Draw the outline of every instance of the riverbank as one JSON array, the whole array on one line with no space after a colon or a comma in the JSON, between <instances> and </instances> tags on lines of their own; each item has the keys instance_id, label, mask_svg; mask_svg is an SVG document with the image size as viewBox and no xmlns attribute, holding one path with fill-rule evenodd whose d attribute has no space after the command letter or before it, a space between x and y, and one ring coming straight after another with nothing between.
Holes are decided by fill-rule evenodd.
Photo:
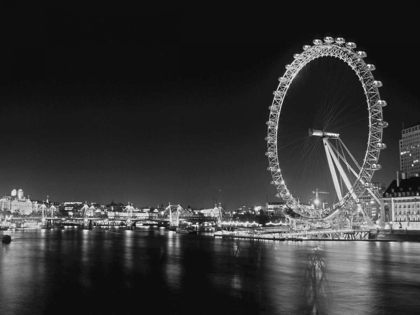
<instances>
[{"instance_id":1,"label":"riverbank","mask_svg":"<svg viewBox=\"0 0 420 315\"><path fill-rule=\"evenodd\" d=\"M350 241L385 242L420 242L420 231L414 230L403 231L383 230L376 229L374 230L358 230L344 229L342 230L329 230L307 231L290 233L290 232L283 233L265 234L257 233L251 230L247 231L219 231L214 233L214 237L219 237L229 239L267 240L276 241Z\"/></svg>"}]
</instances>

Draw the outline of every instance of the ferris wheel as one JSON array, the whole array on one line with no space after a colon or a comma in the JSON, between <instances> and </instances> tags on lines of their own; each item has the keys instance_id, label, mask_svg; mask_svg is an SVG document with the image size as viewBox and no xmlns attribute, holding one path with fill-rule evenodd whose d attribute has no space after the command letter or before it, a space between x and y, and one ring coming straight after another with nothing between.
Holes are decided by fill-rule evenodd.
<instances>
[{"instance_id":1,"label":"ferris wheel","mask_svg":"<svg viewBox=\"0 0 420 315\"><path fill-rule=\"evenodd\" d=\"M336 194L336 200L328 209L321 214L317 214L319 219L324 219L334 213L339 213L348 203L358 204L362 195L368 192L379 202L379 196L371 181L375 171L380 170L382 166L378 163L380 152L387 147L382 141L383 128L387 127L388 123L384 121L382 109L387 105L386 101L381 100L378 89L382 86L381 81L375 80L372 73L375 69L374 65L365 63L364 58L368 55L363 51L356 51L356 44L352 42L347 42L342 38L325 37L324 40L315 39L312 45L304 45L302 53L293 55L294 61L286 66L286 70L283 76L279 78L279 85L274 93L274 98L270 110L269 120L267 121L268 129L268 134L266 138L268 149L266 153L269 163L268 169L271 173L273 179L271 183L277 188L276 196L284 200L288 208L299 214L303 207L298 198L293 196L286 183L279 160L278 143L281 124L280 118L285 99L294 80L304 67L318 58L331 57L337 58L350 67L358 78L363 89L365 97L365 106L367 106L368 119L367 145L364 149L364 159L357 162L340 137L340 134L332 130L309 129L309 136L321 138ZM345 167L353 174L354 179L350 180L343 170ZM335 141L344 149L340 151L331 143ZM349 158L344 157L343 151L347 152ZM348 161L352 159L354 163L350 165Z\"/></svg>"}]
</instances>

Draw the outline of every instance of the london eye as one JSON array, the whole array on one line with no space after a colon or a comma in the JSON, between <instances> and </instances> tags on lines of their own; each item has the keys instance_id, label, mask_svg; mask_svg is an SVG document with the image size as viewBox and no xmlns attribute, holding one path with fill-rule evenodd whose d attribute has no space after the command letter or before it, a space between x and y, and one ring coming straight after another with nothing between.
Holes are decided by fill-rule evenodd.
<instances>
[{"instance_id":1,"label":"london eye","mask_svg":"<svg viewBox=\"0 0 420 315\"><path fill-rule=\"evenodd\" d=\"M293 55L293 61L285 66L286 71L279 79L279 83L269 110L267 145L267 154L273 184L277 191L276 196L285 201L287 209L286 216L293 218L300 218L307 221L331 221L338 217L350 219L356 213L361 213L365 221L371 222L361 206L361 200L367 193L380 204L378 192L371 181L375 172L381 169L379 162L380 151L387 147L382 141L383 130L388 124L383 119L383 108L388 104L380 98L379 89L382 85L381 81L375 80L373 73L375 66L364 61L367 55L364 51L357 51L355 42L347 42L342 38L325 37L323 40L315 39L312 45L304 45L302 52ZM330 191L329 199L320 210L308 201L310 190L316 189Z\"/></svg>"}]
</instances>

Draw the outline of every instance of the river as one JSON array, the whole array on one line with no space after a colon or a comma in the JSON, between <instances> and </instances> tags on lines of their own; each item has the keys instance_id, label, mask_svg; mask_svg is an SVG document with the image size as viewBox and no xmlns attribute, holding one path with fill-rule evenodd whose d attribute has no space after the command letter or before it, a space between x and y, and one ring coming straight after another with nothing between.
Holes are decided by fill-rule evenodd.
<instances>
[{"instance_id":1,"label":"river","mask_svg":"<svg viewBox=\"0 0 420 315\"><path fill-rule=\"evenodd\" d=\"M214 238L212 234L182 235L163 229L139 227L131 231L123 228L83 230L78 228L66 228L62 230L28 230L11 232L12 240L11 244L2 244L0 260L0 314L141 314L303 314L420 314L420 243L376 242L296 242L233 240Z\"/></svg>"}]
</instances>

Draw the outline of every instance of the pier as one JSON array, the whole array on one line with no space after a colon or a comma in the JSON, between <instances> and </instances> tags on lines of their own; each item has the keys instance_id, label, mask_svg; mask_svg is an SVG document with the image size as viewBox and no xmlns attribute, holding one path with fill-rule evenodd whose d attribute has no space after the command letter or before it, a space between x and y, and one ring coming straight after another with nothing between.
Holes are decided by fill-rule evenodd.
<instances>
[{"instance_id":1,"label":"pier","mask_svg":"<svg viewBox=\"0 0 420 315\"><path fill-rule=\"evenodd\" d=\"M275 232L265 233L264 231L250 230L244 231L219 231L214 234L215 237L229 238L267 240L335 240L333 241L342 240L348 241L351 240L368 240L370 231L368 230L354 230L350 229L330 230L309 231L291 232Z\"/></svg>"}]
</instances>

